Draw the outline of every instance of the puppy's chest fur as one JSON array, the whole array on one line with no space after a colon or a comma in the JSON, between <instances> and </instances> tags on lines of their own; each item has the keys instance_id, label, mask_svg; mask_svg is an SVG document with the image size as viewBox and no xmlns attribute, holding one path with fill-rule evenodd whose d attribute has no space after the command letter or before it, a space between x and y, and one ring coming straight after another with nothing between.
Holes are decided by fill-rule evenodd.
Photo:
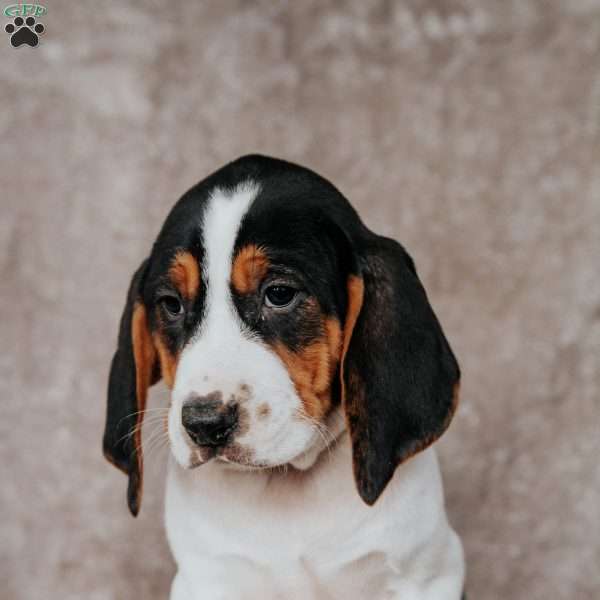
<instances>
[{"instance_id":1,"label":"puppy's chest fur","mask_svg":"<svg viewBox=\"0 0 600 600\"><path fill-rule=\"evenodd\" d=\"M461 561L461 551L445 518L437 461L433 450L428 450L400 467L377 507L368 508L356 496L350 468L351 455L349 442L344 435L330 454L324 453L314 467L306 472L291 471L271 474L244 473L209 464L192 473L171 464L167 488L166 515L168 537L178 566L177 579L173 587L172 600L213 598L258 599L332 599L427 598L427 580L418 574L439 573L439 585L443 585L445 573ZM449 582L448 597L452 598L453 582Z\"/></svg>"}]
</instances>

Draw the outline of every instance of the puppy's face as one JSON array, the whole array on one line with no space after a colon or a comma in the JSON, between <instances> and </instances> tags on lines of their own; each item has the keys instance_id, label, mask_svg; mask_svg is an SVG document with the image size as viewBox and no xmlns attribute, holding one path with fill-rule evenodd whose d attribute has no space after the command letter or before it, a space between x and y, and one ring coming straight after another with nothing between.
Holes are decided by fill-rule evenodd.
<instances>
[{"instance_id":1,"label":"puppy's face","mask_svg":"<svg viewBox=\"0 0 600 600\"><path fill-rule=\"evenodd\" d=\"M320 450L324 423L339 405L351 434L354 473L359 494L369 505L377 500L398 464L434 442L445 431L457 404L459 368L420 283L412 260L398 243L370 232L341 193L321 176L299 166L266 157L248 156L228 164L187 192L172 209L149 255L133 276L121 322L118 345L110 370L104 449L106 457L129 476L128 501L134 515L140 506L143 470L140 433L148 387L162 378L172 391L167 426L172 451L180 466L191 468L212 460L242 467L262 468L288 464L308 469Z\"/></svg>"},{"instance_id":2,"label":"puppy's face","mask_svg":"<svg viewBox=\"0 0 600 600\"><path fill-rule=\"evenodd\" d=\"M270 467L300 460L322 436L318 428L338 397L338 385L333 385L342 349L342 310L336 251L312 212L299 210L262 193L259 182L247 180L230 189L212 188L204 202L198 202L189 222L167 223L159 239L160 252L148 270L144 298L162 375L172 390L168 427L172 451L180 465L193 468L211 459L254 467Z\"/></svg>"}]
</instances>

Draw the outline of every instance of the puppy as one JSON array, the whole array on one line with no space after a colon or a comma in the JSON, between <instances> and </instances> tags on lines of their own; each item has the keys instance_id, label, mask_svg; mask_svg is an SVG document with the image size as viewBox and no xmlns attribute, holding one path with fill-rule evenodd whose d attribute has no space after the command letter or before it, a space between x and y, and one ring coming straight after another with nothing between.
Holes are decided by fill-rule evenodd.
<instances>
[{"instance_id":1,"label":"puppy","mask_svg":"<svg viewBox=\"0 0 600 600\"><path fill-rule=\"evenodd\" d=\"M166 424L171 451L166 497L166 530L178 568L170 600L354 599L459 600L463 591L464 565L461 542L446 520L438 462L432 445L449 425L458 403L459 368L406 251L397 242L370 232L346 199L331 183L306 168L264 156L245 156L225 166L188 191L172 209L149 255L132 278L110 373L104 455L129 477L127 499L134 516L140 508L142 485L141 427L148 387L162 379L172 393Z\"/></svg>"}]
</instances>

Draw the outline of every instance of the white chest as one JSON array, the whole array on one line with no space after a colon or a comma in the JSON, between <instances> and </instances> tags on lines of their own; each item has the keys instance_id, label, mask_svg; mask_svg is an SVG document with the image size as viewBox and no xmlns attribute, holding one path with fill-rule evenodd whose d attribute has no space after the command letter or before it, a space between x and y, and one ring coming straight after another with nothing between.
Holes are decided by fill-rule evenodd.
<instances>
[{"instance_id":1,"label":"white chest","mask_svg":"<svg viewBox=\"0 0 600 600\"><path fill-rule=\"evenodd\" d=\"M194 471L185 471L174 464L170 465L166 504L167 533L179 571L173 586L171 600L237 599L283 599L287 600L389 598L460 598L463 575L461 546L445 519L437 461L433 450L423 453L399 468L394 478L374 507L365 506L355 491L352 476L349 444L342 438L331 455L325 454L309 472L267 473L241 473L210 463ZM436 578L443 583L443 595L429 593Z\"/></svg>"}]
</instances>

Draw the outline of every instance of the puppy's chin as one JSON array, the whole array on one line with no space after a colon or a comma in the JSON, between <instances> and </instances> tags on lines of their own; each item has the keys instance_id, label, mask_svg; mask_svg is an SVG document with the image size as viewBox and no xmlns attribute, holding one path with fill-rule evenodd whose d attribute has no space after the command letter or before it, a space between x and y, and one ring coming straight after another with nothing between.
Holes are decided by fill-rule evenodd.
<instances>
[{"instance_id":1,"label":"puppy's chin","mask_svg":"<svg viewBox=\"0 0 600 600\"><path fill-rule=\"evenodd\" d=\"M223 456L215 457L215 463L218 463L220 468L232 471L243 472L251 472L268 470L271 467L267 465L255 464L239 462L227 458Z\"/></svg>"},{"instance_id":2,"label":"puppy's chin","mask_svg":"<svg viewBox=\"0 0 600 600\"><path fill-rule=\"evenodd\" d=\"M209 447L195 447L190 450L189 459L186 461L177 461L184 469L194 469L203 465L210 461L214 462L225 468L238 471L253 471L267 469L277 465L253 462L253 452L249 449L233 443L232 445L217 449Z\"/></svg>"}]
</instances>

